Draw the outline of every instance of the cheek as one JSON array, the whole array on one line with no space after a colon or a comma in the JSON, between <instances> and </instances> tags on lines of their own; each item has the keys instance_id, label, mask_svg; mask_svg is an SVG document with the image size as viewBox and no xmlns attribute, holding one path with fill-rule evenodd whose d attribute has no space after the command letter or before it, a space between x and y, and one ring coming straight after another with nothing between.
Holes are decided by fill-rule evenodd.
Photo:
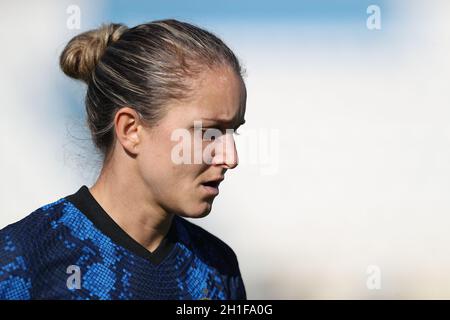
<instances>
[{"instance_id":1,"label":"cheek","mask_svg":"<svg viewBox=\"0 0 450 320\"><path fill-rule=\"evenodd\" d=\"M141 175L146 184L152 192L157 201L164 204L166 207L183 215L191 217L197 217L208 213L212 205L205 198L200 185L202 175L209 166L203 163L199 164L178 164L171 159L172 151L177 142L170 140L170 134L167 139L163 134L158 137L154 137L153 143L148 143L139 155L138 164Z\"/></svg>"},{"instance_id":2,"label":"cheek","mask_svg":"<svg viewBox=\"0 0 450 320\"><path fill-rule=\"evenodd\" d=\"M170 157L170 153L166 150L170 150L170 146L163 142L162 138L156 137L154 139L145 141L143 142L136 159L140 177L148 187L152 190L155 195L167 188L166 184L170 181L170 173L172 170L172 163Z\"/></svg>"},{"instance_id":3,"label":"cheek","mask_svg":"<svg viewBox=\"0 0 450 320\"><path fill-rule=\"evenodd\" d=\"M199 186L200 181L199 177L202 171L202 166L194 164L180 164L172 166L172 170L170 175L173 180L173 185L175 189L175 193L182 197L184 196L193 199L193 194Z\"/></svg>"},{"instance_id":4,"label":"cheek","mask_svg":"<svg viewBox=\"0 0 450 320\"><path fill-rule=\"evenodd\" d=\"M151 188L161 196L164 195L165 199L171 194L170 199L184 197L192 197L192 192L197 188L200 181L198 177L205 169L204 164L178 164L172 160L172 150L177 143L162 136L155 139L160 141L157 143L147 144L139 155L138 164L142 177Z\"/></svg>"}]
</instances>

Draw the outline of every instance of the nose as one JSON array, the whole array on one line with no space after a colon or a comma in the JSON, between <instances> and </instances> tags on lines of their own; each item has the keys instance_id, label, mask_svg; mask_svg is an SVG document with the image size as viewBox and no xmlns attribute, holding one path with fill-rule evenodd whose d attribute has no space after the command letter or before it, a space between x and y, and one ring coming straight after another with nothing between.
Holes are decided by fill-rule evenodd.
<instances>
[{"instance_id":1,"label":"nose","mask_svg":"<svg viewBox=\"0 0 450 320\"><path fill-rule=\"evenodd\" d=\"M233 169L237 166L239 162L238 155L233 134L234 133L226 133L216 140L216 145L214 149L215 153L212 161L214 165L219 165L226 169Z\"/></svg>"}]
</instances>

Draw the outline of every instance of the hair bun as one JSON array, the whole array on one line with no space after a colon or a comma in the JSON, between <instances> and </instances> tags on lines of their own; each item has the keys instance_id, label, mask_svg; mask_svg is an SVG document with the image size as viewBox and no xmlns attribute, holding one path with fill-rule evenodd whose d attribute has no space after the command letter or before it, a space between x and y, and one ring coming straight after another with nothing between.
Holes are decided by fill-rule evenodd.
<instances>
[{"instance_id":1,"label":"hair bun","mask_svg":"<svg viewBox=\"0 0 450 320\"><path fill-rule=\"evenodd\" d=\"M60 67L65 74L72 78L81 80L88 83L92 73L99 60L104 53L108 45L118 40L123 33L128 29L124 24L116 24L112 23L110 24L102 25L100 28L88 31L80 34L71 39L61 54L60 59Z\"/></svg>"}]
</instances>

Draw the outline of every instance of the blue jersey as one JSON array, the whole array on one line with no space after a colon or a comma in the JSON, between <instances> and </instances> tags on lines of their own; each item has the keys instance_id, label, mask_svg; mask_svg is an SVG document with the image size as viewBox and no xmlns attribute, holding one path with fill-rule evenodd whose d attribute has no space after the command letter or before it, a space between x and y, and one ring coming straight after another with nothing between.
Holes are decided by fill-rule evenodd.
<instances>
[{"instance_id":1,"label":"blue jersey","mask_svg":"<svg viewBox=\"0 0 450 320\"><path fill-rule=\"evenodd\" d=\"M87 186L82 186L77 192L38 209L23 219L0 230L0 299L246 299L246 293L239 269L237 259L232 249L219 239L198 226L178 216L174 216L169 231L155 251L151 252L130 237L103 209L91 194Z\"/></svg>"}]
</instances>

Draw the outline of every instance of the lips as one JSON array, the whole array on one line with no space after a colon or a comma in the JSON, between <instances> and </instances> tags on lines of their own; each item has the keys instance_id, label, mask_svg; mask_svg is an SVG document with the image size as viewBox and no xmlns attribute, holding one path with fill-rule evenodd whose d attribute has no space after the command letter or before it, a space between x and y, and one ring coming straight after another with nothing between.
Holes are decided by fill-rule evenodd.
<instances>
[{"instance_id":1,"label":"lips","mask_svg":"<svg viewBox=\"0 0 450 320\"><path fill-rule=\"evenodd\" d=\"M214 188L218 188L218 187L220 183L220 181L208 181L210 182L201 183L205 186L213 187Z\"/></svg>"},{"instance_id":2,"label":"lips","mask_svg":"<svg viewBox=\"0 0 450 320\"><path fill-rule=\"evenodd\" d=\"M215 195L219 194L219 187L220 183L225 179L223 177L219 177L214 179L206 181L202 183L201 184L203 188L207 193L211 195Z\"/></svg>"}]
</instances>

